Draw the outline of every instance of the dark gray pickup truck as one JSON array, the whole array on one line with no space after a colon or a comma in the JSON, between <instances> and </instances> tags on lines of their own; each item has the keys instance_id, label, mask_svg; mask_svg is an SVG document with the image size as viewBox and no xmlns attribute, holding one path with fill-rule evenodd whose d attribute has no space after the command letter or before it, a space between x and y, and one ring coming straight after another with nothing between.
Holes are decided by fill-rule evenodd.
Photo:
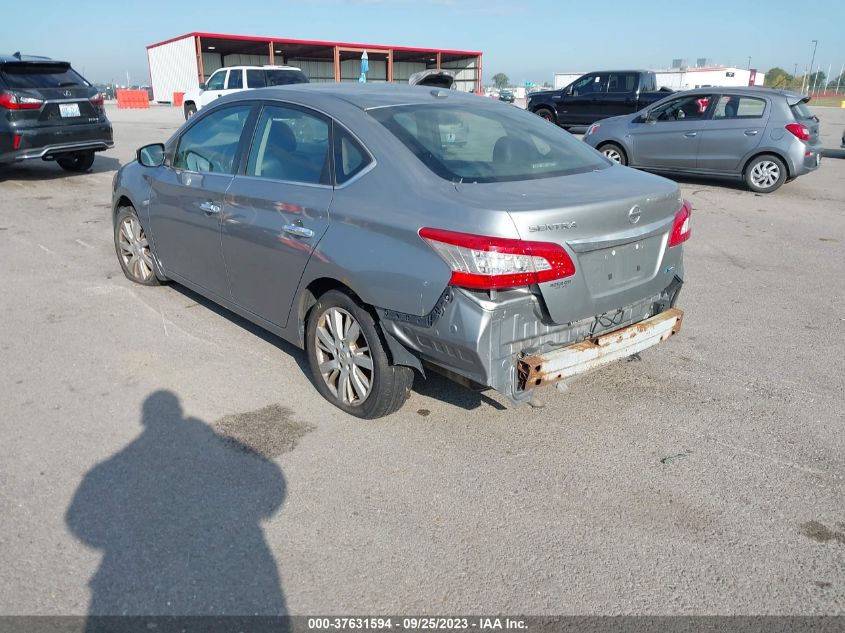
<instances>
[{"instance_id":1,"label":"dark gray pickup truck","mask_svg":"<svg viewBox=\"0 0 845 633\"><path fill-rule=\"evenodd\" d=\"M602 71L585 74L563 89L531 93L528 97L527 109L542 117L563 127L587 126L601 119L635 112L665 97L672 90L666 89L657 90L655 72L647 71Z\"/></svg>"}]
</instances>

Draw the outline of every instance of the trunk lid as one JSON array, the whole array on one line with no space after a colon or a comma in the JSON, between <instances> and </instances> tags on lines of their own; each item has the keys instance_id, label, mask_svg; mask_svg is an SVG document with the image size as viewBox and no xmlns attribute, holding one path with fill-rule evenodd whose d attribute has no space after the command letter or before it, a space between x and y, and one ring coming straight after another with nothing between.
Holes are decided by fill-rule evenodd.
<instances>
[{"instance_id":1,"label":"trunk lid","mask_svg":"<svg viewBox=\"0 0 845 633\"><path fill-rule=\"evenodd\" d=\"M621 167L613 167L558 178L464 186L460 189L478 204L508 211L521 240L550 242L564 246L574 263L576 271L574 276L540 284L540 289L551 318L560 324L606 313L660 293L672 280L675 269L680 267L680 252L668 254L668 241L673 222L682 202L677 184L663 178Z\"/></svg>"},{"instance_id":2,"label":"trunk lid","mask_svg":"<svg viewBox=\"0 0 845 633\"><path fill-rule=\"evenodd\" d=\"M429 69L413 73L409 78L409 85L430 86L448 89L455 89L455 72L441 69Z\"/></svg>"},{"instance_id":3,"label":"trunk lid","mask_svg":"<svg viewBox=\"0 0 845 633\"><path fill-rule=\"evenodd\" d=\"M815 145L819 143L820 135L820 130L819 119L810 109L807 105L812 98L809 96L796 96L792 98L787 97L787 102L797 122L802 124L808 129L809 135L808 144Z\"/></svg>"}]
</instances>

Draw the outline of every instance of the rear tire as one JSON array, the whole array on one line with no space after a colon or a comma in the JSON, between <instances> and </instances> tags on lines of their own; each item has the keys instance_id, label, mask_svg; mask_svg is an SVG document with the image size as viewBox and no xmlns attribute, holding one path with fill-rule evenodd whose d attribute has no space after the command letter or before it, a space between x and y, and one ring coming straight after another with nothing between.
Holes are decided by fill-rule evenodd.
<instances>
[{"instance_id":1,"label":"rear tire","mask_svg":"<svg viewBox=\"0 0 845 633\"><path fill-rule=\"evenodd\" d=\"M626 154L622 147L614 143L606 143L599 146L598 150L604 154L611 161L624 166L627 166L628 162Z\"/></svg>"},{"instance_id":2,"label":"rear tire","mask_svg":"<svg viewBox=\"0 0 845 633\"><path fill-rule=\"evenodd\" d=\"M548 108L541 107L533 112L545 120L551 123L556 123L556 118L554 112Z\"/></svg>"},{"instance_id":3,"label":"rear tire","mask_svg":"<svg viewBox=\"0 0 845 633\"><path fill-rule=\"evenodd\" d=\"M412 368L390 364L383 342L377 330L377 323L369 311L345 291L331 290L322 295L309 312L306 327L306 350L313 381L320 394L333 405L354 416L366 419L374 419L388 415L398 410L409 396L414 377Z\"/></svg>"},{"instance_id":4,"label":"rear tire","mask_svg":"<svg viewBox=\"0 0 845 633\"><path fill-rule=\"evenodd\" d=\"M197 109L194 103L187 103L184 107L184 115L186 121L195 115L197 111Z\"/></svg>"},{"instance_id":5,"label":"rear tire","mask_svg":"<svg viewBox=\"0 0 845 633\"><path fill-rule=\"evenodd\" d=\"M88 152L79 152L59 157L55 160L61 168L69 172L76 173L83 173L88 171L93 165L95 158L95 154L92 150Z\"/></svg>"},{"instance_id":6,"label":"rear tire","mask_svg":"<svg viewBox=\"0 0 845 633\"><path fill-rule=\"evenodd\" d=\"M746 184L750 190L759 193L771 193L778 189L788 178L788 172L782 160L776 156L772 155L764 154L753 159L746 167L744 177Z\"/></svg>"}]
</instances>

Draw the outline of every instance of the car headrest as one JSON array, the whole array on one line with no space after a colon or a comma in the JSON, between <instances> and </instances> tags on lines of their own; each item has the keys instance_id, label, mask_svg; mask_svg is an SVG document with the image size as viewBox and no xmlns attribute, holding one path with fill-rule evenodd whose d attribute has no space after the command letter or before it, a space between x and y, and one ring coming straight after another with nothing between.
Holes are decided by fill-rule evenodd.
<instances>
[{"instance_id":1,"label":"car headrest","mask_svg":"<svg viewBox=\"0 0 845 633\"><path fill-rule=\"evenodd\" d=\"M274 120L271 127L267 140L268 146L276 149L280 149L287 152L292 152L296 150L297 144L295 136L289 125L283 121L278 120Z\"/></svg>"},{"instance_id":2,"label":"car headrest","mask_svg":"<svg viewBox=\"0 0 845 633\"><path fill-rule=\"evenodd\" d=\"M530 152L530 146L526 141L508 136L504 136L497 140L494 146L492 159L494 163L511 163L528 160Z\"/></svg>"}]
</instances>

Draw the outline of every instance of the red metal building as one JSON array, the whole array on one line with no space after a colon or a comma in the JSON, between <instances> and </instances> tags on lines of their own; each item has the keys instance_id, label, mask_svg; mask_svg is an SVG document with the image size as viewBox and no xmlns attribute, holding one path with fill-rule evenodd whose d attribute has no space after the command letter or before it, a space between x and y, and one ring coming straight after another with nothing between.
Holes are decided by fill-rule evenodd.
<instances>
[{"instance_id":1,"label":"red metal building","mask_svg":"<svg viewBox=\"0 0 845 633\"><path fill-rule=\"evenodd\" d=\"M361 55L367 51L369 62L368 81L406 82L413 72L433 68L444 68L456 72L456 87L462 91L481 91L482 71L482 52L340 42L332 42L194 32L147 46L151 83L156 101L170 101L174 92L183 92L195 89L219 68L240 65L289 65L301 68L313 82L358 81Z\"/></svg>"}]
</instances>

